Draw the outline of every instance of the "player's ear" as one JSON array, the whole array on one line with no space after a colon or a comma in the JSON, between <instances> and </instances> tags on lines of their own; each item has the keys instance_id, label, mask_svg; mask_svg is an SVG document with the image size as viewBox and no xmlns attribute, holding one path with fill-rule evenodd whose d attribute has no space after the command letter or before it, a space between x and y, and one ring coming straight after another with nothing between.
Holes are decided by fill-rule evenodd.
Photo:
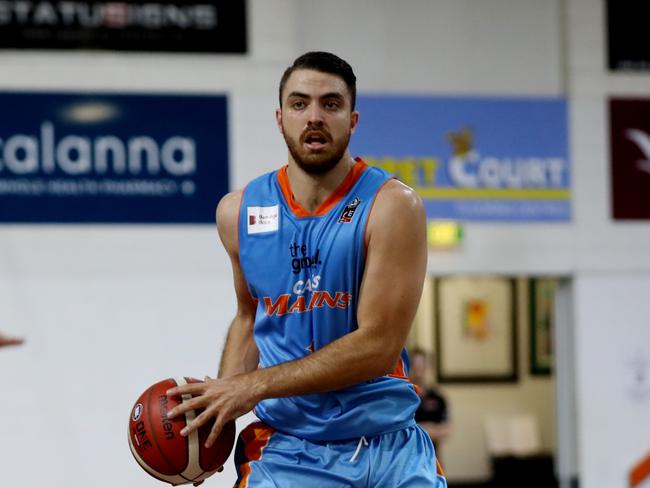
<instances>
[{"instance_id":1,"label":"player's ear","mask_svg":"<svg viewBox=\"0 0 650 488\"><path fill-rule=\"evenodd\" d=\"M359 112L355 111L353 111L351 115L350 133L352 134L355 132L359 119Z\"/></svg>"},{"instance_id":2,"label":"player's ear","mask_svg":"<svg viewBox=\"0 0 650 488\"><path fill-rule=\"evenodd\" d=\"M279 108L277 108L275 113L276 119L276 123L281 134L283 134L282 121L282 112L281 107Z\"/></svg>"}]
</instances>

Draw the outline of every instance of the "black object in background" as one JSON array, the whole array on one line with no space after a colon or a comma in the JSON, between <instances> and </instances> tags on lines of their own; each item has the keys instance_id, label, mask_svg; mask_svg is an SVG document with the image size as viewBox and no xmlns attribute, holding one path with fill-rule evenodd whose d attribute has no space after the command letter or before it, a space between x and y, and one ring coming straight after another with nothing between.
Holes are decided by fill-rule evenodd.
<instances>
[{"instance_id":1,"label":"black object in background","mask_svg":"<svg viewBox=\"0 0 650 488\"><path fill-rule=\"evenodd\" d=\"M224 53L247 53L247 39L246 0L170 0L90 1L42 1L6 0L0 2L0 48L35 49L93 49L131 51Z\"/></svg>"},{"instance_id":2,"label":"black object in background","mask_svg":"<svg viewBox=\"0 0 650 488\"><path fill-rule=\"evenodd\" d=\"M646 0L606 0L607 7L608 63L609 69L615 71L650 71L650 40L648 36L648 20L650 16L650 2Z\"/></svg>"}]
</instances>

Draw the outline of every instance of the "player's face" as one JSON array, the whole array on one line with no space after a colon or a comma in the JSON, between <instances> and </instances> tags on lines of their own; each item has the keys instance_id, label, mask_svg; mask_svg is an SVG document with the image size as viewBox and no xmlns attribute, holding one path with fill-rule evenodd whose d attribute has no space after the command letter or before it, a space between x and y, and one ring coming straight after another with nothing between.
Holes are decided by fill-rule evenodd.
<instances>
[{"instance_id":1,"label":"player's face","mask_svg":"<svg viewBox=\"0 0 650 488\"><path fill-rule=\"evenodd\" d=\"M349 141L358 121L358 113L351 110L351 95L343 79L334 75L306 69L293 71L286 83L282 95L282 107L276 111L277 123L288 147L291 156L301 169L311 174L323 174L336 166L346 153Z\"/></svg>"}]
</instances>

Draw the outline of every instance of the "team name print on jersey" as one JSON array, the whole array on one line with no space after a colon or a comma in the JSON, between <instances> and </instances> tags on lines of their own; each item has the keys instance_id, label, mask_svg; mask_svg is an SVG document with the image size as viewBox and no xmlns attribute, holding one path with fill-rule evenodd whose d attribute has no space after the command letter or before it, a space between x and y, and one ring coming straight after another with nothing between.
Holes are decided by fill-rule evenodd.
<instances>
[{"instance_id":1,"label":"team name print on jersey","mask_svg":"<svg viewBox=\"0 0 650 488\"><path fill-rule=\"evenodd\" d=\"M325 291L320 291L316 290L311 293L309 297L305 295L294 296L288 293L278 296L275 300L271 297L263 297L265 308L265 312L267 316L281 316L286 314L310 312L315 309L320 308L327 307L331 309L346 309L350 306L353 297L350 292L339 291L332 293Z\"/></svg>"},{"instance_id":2,"label":"team name print on jersey","mask_svg":"<svg viewBox=\"0 0 650 488\"><path fill-rule=\"evenodd\" d=\"M316 275L296 282L292 287L293 294L282 294L274 300L270 297L264 297L265 311L268 316L276 315L281 316L290 313L301 313L308 312L316 308L328 307L333 309L338 308L344 309L349 307L352 298L352 294L348 292L336 292L333 294L326 291L322 291L318 290L321 279L321 275Z\"/></svg>"}]
</instances>

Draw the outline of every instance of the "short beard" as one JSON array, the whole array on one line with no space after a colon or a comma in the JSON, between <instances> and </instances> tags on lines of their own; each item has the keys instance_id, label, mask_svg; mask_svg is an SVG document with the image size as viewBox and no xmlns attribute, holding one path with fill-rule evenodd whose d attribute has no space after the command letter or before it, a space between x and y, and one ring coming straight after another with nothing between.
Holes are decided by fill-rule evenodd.
<instances>
[{"instance_id":1,"label":"short beard","mask_svg":"<svg viewBox=\"0 0 650 488\"><path fill-rule=\"evenodd\" d=\"M289 151L293 159L300 168L306 173L312 175L322 175L327 173L337 166L343 157L347 149L350 138L350 134L336 143L331 143L332 147L331 151L321 153L301 154L301 142L289 138L283 130L283 136Z\"/></svg>"}]
</instances>

